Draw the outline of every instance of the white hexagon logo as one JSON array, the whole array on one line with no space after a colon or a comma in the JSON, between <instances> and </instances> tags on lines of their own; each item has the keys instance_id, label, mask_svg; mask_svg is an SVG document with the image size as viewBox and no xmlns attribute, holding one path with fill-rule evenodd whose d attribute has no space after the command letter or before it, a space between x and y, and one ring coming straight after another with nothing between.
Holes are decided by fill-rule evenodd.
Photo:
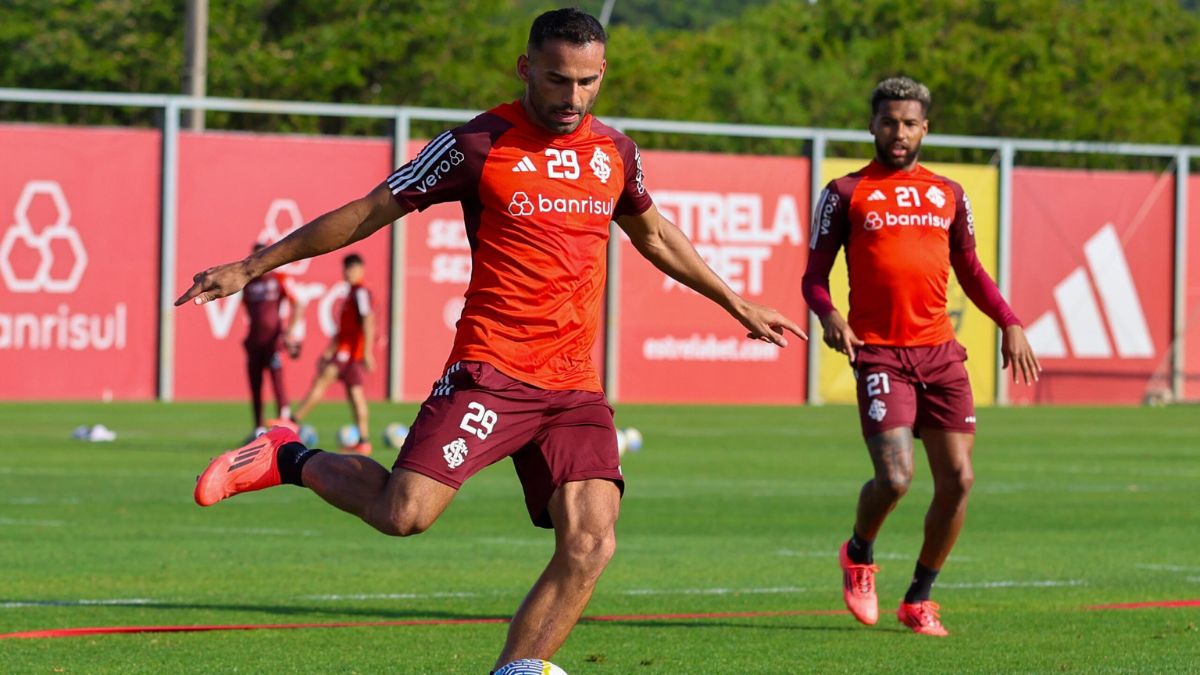
<instances>
[{"instance_id":1,"label":"white hexagon logo","mask_svg":"<svg viewBox=\"0 0 1200 675\"><path fill-rule=\"evenodd\" d=\"M272 201L270 205L264 220L264 229L259 233L257 241L270 245L280 240L303 225L304 221L297 203L293 199L280 198ZM281 267L280 271L296 276L306 274L310 263L310 259L304 259Z\"/></svg>"},{"instance_id":2,"label":"white hexagon logo","mask_svg":"<svg viewBox=\"0 0 1200 675\"><path fill-rule=\"evenodd\" d=\"M50 293L71 293L76 290L87 265L87 255L77 230L70 225L70 209L62 189L57 181L33 180L26 184L14 209L14 222L5 232L0 242L0 276L9 290L14 293L34 293L42 291ZM55 208L55 222L39 233L35 232L28 214L34 199L41 195L49 196ZM37 268L31 276L24 277L14 269L11 263L11 257L15 244L19 241L38 252L40 259ZM69 271L64 278L55 278L52 273L55 261L51 243L60 239L67 242L73 258Z\"/></svg>"}]
</instances>

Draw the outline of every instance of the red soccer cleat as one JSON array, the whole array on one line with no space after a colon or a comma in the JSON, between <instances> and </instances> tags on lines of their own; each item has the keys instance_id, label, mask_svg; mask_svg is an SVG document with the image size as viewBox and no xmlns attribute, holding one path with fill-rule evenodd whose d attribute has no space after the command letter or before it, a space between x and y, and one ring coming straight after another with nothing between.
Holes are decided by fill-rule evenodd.
<instances>
[{"instance_id":1,"label":"red soccer cleat","mask_svg":"<svg viewBox=\"0 0 1200 675\"><path fill-rule=\"evenodd\" d=\"M899 621L909 627L914 633L942 637L948 636L948 632L942 625L939 618L939 605L935 602L926 600L919 603L901 603L897 611Z\"/></svg>"},{"instance_id":2,"label":"red soccer cleat","mask_svg":"<svg viewBox=\"0 0 1200 675\"><path fill-rule=\"evenodd\" d=\"M277 426L284 427L298 433L299 429L299 424L289 418L275 418L267 421L265 425L268 429Z\"/></svg>"},{"instance_id":3,"label":"red soccer cleat","mask_svg":"<svg viewBox=\"0 0 1200 675\"><path fill-rule=\"evenodd\" d=\"M866 625L874 625L878 620L878 603L875 587L874 577L879 568L873 564L856 564L848 556L848 540L839 550L839 563L843 571L843 596L846 606L857 620Z\"/></svg>"},{"instance_id":4,"label":"red soccer cleat","mask_svg":"<svg viewBox=\"0 0 1200 675\"><path fill-rule=\"evenodd\" d=\"M356 444L343 448L343 452L351 454L356 454L364 456L368 456L372 454L373 449L371 443L363 441Z\"/></svg>"},{"instance_id":5,"label":"red soccer cleat","mask_svg":"<svg viewBox=\"0 0 1200 675\"><path fill-rule=\"evenodd\" d=\"M281 480L276 458L278 448L286 443L300 442L295 432L285 427L277 426L242 447L228 451L215 458L197 480L194 496L196 503L201 506L211 506L219 501L240 493L259 490L281 484Z\"/></svg>"}]
</instances>

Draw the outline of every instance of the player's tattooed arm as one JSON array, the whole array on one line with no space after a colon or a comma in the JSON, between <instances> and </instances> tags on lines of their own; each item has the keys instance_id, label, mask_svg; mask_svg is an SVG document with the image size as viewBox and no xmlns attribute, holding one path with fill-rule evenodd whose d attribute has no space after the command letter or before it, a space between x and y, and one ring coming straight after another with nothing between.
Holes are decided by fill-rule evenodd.
<instances>
[{"instance_id":1,"label":"player's tattooed arm","mask_svg":"<svg viewBox=\"0 0 1200 675\"><path fill-rule=\"evenodd\" d=\"M772 308L751 302L735 293L704 261L691 243L678 227L668 220L652 205L643 214L620 216L617 222L630 238L635 248L659 270L723 307L747 329L749 338L770 342L782 347L787 345L786 330L803 339L807 339L805 332L793 321Z\"/></svg>"},{"instance_id":2,"label":"player's tattooed arm","mask_svg":"<svg viewBox=\"0 0 1200 675\"><path fill-rule=\"evenodd\" d=\"M249 281L283 265L330 252L359 241L404 215L403 209L392 197L387 185L382 183L364 197L350 202L313 220L272 245L254 253L242 260L210 268L194 275L192 286L174 302L176 306L192 300L199 304L230 295L242 289Z\"/></svg>"}]
</instances>

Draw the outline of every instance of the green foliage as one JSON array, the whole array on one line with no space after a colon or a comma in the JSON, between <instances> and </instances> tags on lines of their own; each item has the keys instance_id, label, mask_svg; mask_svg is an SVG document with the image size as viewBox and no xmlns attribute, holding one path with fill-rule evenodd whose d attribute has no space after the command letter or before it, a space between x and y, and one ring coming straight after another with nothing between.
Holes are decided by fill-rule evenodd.
<instances>
[{"instance_id":1,"label":"green foliage","mask_svg":"<svg viewBox=\"0 0 1200 675\"><path fill-rule=\"evenodd\" d=\"M609 74L597 111L600 115L864 129L868 93L880 78L901 72L925 81L934 92L933 129L945 133L1200 145L1200 63L1185 46L1200 43L1200 16L1186 3L1170 0L1077 2L947 0L913 3L902 0L733 2L726 0L680 3L618 0L610 27ZM210 4L208 95L217 96L481 109L519 95L521 86L511 72L533 16L554 4L532 0L371 0L225 0ZM0 9L0 86L171 94L181 88L184 3L173 0L7 0ZM386 134L385 123L362 120L209 113L209 127L259 130ZM152 116L137 111L0 104L0 118L13 120L153 124ZM744 149L754 143L655 136L652 143L669 147ZM587 0L582 8L599 13L603 0Z\"/></svg>"}]
</instances>

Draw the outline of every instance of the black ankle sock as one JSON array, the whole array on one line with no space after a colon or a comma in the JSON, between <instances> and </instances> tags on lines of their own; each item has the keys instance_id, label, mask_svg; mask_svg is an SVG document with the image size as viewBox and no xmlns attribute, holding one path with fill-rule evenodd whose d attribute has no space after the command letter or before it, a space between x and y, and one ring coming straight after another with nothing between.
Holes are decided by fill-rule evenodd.
<instances>
[{"instance_id":1,"label":"black ankle sock","mask_svg":"<svg viewBox=\"0 0 1200 675\"><path fill-rule=\"evenodd\" d=\"M848 557L856 564L873 564L873 541L860 538L856 531L854 531L849 541L847 552Z\"/></svg>"},{"instance_id":2,"label":"black ankle sock","mask_svg":"<svg viewBox=\"0 0 1200 675\"><path fill-rule=\"evenodd\" d=\"M282 445L277 451L277 464L279 468L282 483L303 486L302 477L302 469L304 464L316 454L323 451L316 449L310 449L298 442L293 442Z\"/></svg>"},{"instance_id":3,"label":"black ankle sock","mask_svg":"<svg viewBox=\"0 0 1200 675\"><path fill-rule=\"evenodd\" d=\"M904 598L904 602L908 604L918 603L929 600L932 587L940 570L934 570L923 566L919 561L916 565L912 582Z\"/></svg>"}]
</instances>

